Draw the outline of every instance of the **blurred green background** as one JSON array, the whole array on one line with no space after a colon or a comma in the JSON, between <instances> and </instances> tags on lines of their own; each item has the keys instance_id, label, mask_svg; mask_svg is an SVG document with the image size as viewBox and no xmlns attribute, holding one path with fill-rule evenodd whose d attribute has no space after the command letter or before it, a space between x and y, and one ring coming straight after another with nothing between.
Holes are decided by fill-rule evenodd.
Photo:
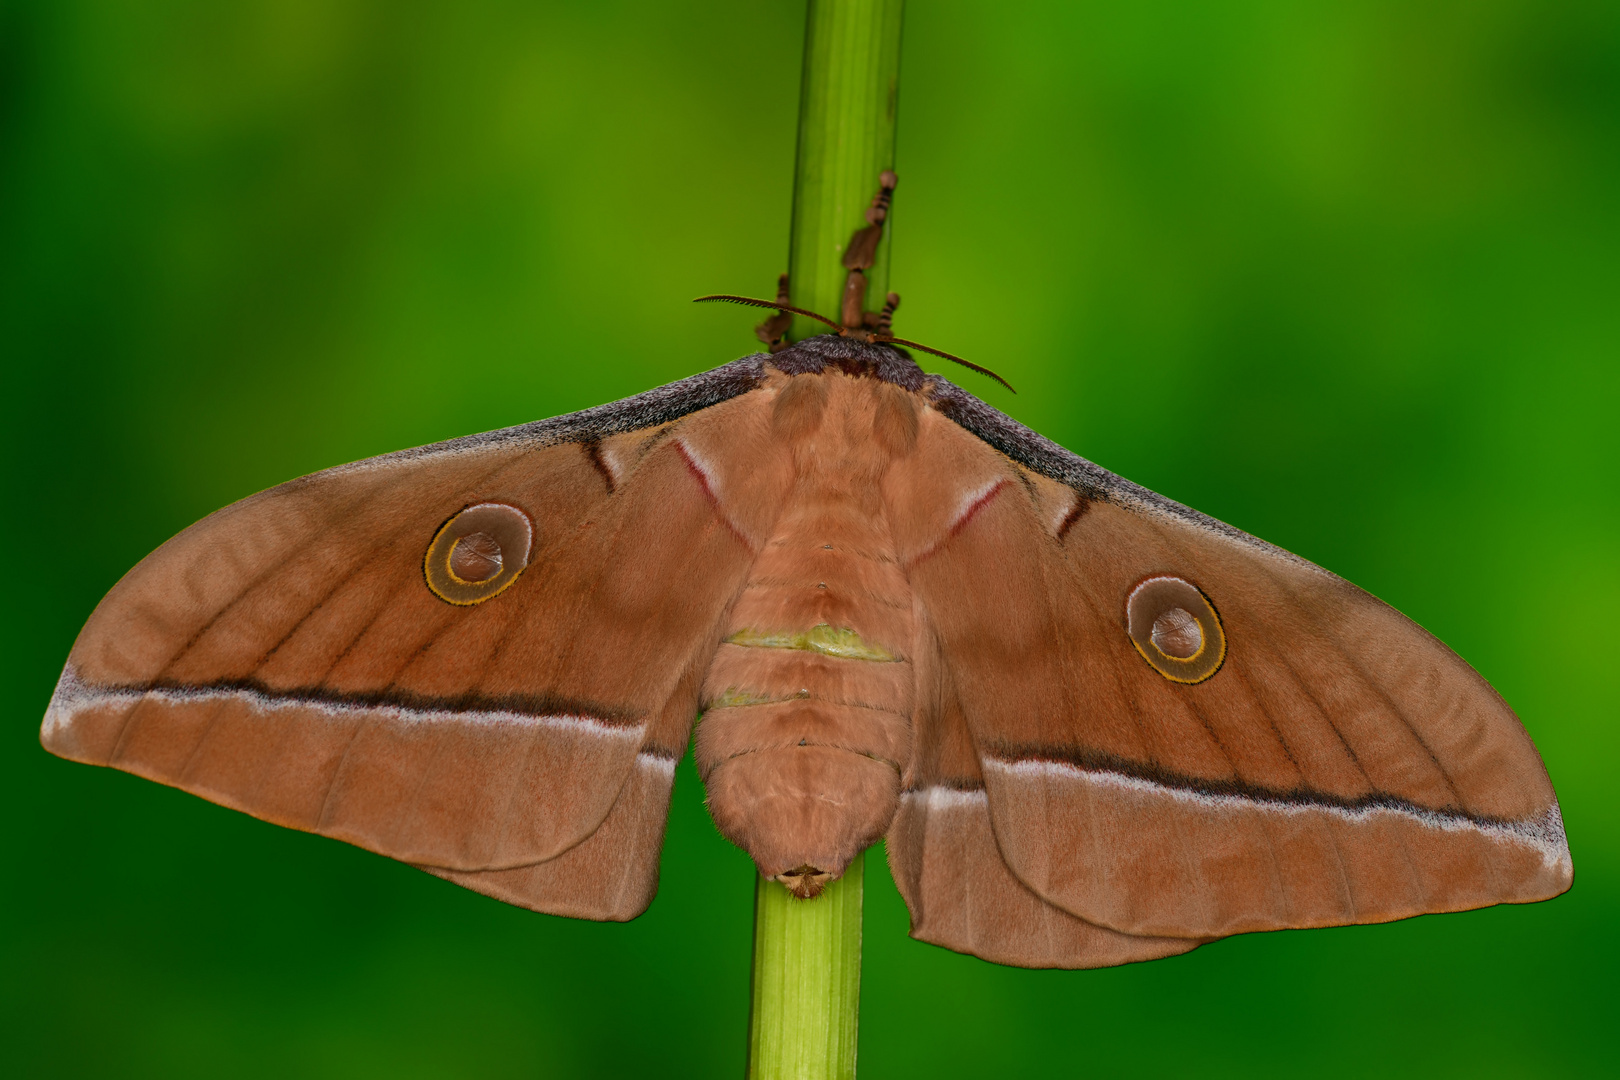
<instances>
[{"instance_id":1,"label":"blurred green background","mask_svg":"<svg viewBox=\"0 0 1620 1080\"><path fill-rule=\"evenodd\" d=\"M215 508L286 478L368 455L575 410L699 371L752 350L749 313L686 302L713 290L768 294L785 263L803 5L765 2L419 3L352 0L44 0L0 3L0 324L8 588L0 786L9 868L0 896L1 1069L13 1076L477 1076L739 1075L746 1050L752 869L710 826L689 763L679 772L658 900L638 922L604 926L524 913L342 844L276 828L131 776L57 761L37 747L37 723L77 628L117 577L168 536ZM1559 787L1579 875L1572 893L1549 903L1363 927L1231 938L1178 959L1090 973L1016 971L913 942L881 856L869 861L861 1058L863 1076L1576 1076L1615 1070L1620 862L1615 634L1620 581L1620 6L1611 2L1027 3L912 0L904 48L893 274L902 333L994 367L1023 391L1016 397L967 372L948 375L1082 455L1334 569L1408 612L1475 664L1522 714Z\"/></svg>"}]
</instances>

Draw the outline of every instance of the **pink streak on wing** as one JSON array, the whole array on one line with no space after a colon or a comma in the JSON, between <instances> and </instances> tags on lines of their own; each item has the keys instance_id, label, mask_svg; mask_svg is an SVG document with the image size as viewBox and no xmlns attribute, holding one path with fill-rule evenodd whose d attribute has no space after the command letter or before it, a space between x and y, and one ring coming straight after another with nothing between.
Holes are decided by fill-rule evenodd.
<instances>
[{"instance_id":1,"label":"pink streak on wing","mask_svg":"<svg viewBox=\"0 0 1620 1080\"><path fill-rule=\"evenodd\" d=\"M1009 484L1008 480L1002 479L993 484L986 492L970 504L965 510L961 512L951 526L948 535L953 537L961 532L972 518L1000 492L1003 488Z\"/></svg>"},{"instance_id":2,"label":"pink streak on wing","mask_svg":"<svg viewBox=\"0 0 1620 1080\"><path fill-rule=\"evenodd\" d=\"M943 536L906 563L907 568L914 567L937 553L949 539L959 534L967 525L1010 481L1002 479L991 484L985 491L959 512Z\"/></svg>"},{"instance_id":3,"label":"pink streak on wing","mask_svg":"<svg viewBox=\"0 0 1620 1080\"><path fill-rule=\"evenodd\" d=\"M744 547L752 552L756 550L755 545L731 519L725 512L714 489L710 473L684 443L681 439L675 439L675 445L692 475L699 485L718 518Z\"/></svg>"}]
</instances>

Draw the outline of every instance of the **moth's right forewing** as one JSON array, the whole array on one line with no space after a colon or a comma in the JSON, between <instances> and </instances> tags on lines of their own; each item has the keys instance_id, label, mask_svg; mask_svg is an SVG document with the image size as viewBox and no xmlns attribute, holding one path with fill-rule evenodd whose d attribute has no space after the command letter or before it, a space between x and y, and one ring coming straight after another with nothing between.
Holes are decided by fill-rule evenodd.
<instances>
[{"instance_id":1,"label":"moth's right forewing","mask_svg":"<svg viewBox=\"0 0 1620 1080\"><path fill-rule=\"evenodd\" d=\"M979 433L934 416L923 432L983 475L973 490L989 490L997 468L1008 481L910 570L911 585L935 622L984 771L990 816L1001 853L1014 873L1041 897L1083 918L1133 934L1204 937L1254 930L1371 921L1553 896L1570 884L1569 859L1555 796L1530 739L1499 697L1459 658L1398 613L1330 574L1104 473L980 406ZM1179 580L1185 606L1219 613L1199 639L1215 653L1203 668L1132 639L1129 603L1144 581ZM1042 489L1066 469L1086 499L1067 515ZM1046 475L995 450L984 435L1022 453Z\"/></svg>"}]
</instances>

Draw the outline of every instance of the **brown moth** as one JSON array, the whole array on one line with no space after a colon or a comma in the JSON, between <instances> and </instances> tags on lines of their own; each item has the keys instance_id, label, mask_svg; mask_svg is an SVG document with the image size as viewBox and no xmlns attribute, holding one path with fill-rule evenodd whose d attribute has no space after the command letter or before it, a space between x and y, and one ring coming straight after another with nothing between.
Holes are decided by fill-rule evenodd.
<instances>
[{"instance_id":1,"label":"brown moth","mask_svg":"<svg viewBox=\"0 0 1620 1080\"><path fill-rule=\"evenodd\" d=\"M65 758L127 770L282 825L336 837L533 911L627 921L651 903L675 766L692 737L714 822L772 878L809 897L881 837L919 939L1005 964L1081 968L1160 958L1239 932L1371 922L1553 897L1570 887L1573 871L1557 799L1535 747L1512 711L1465 662L1404 616L1327 571L1098 468L920 367L887 334L895 296L880 317L789 345L779 317L759 330L773 350L586 412L374 458L292 481L215 512L144 559L99 604L75 644L42 725L44 747Z\"/></svg>"}]
</instances>

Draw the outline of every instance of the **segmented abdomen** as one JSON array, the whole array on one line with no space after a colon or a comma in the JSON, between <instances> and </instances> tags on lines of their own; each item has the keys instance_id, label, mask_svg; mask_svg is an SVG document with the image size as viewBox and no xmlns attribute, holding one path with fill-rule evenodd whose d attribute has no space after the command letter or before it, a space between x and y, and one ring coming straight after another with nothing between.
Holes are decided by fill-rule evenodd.
<instances>
[{"instance_id":1,"label":"segmented abdomen","mask_svg":"<svg viewBox=\"0 0 1620 1080\"><path fill-rule=\"evenodd\" d=\"M813 895L858 853L885 832L897 808L901 769L909 756L914 690L910 653L914 632L911 592L894 558L879 508L848 505L834 491L796 503L755 565L705 680L696 746L697 763L708 790L711 812L722 833L749 852L763 872L805 895Z\"/></svg>"}]
</instances>

